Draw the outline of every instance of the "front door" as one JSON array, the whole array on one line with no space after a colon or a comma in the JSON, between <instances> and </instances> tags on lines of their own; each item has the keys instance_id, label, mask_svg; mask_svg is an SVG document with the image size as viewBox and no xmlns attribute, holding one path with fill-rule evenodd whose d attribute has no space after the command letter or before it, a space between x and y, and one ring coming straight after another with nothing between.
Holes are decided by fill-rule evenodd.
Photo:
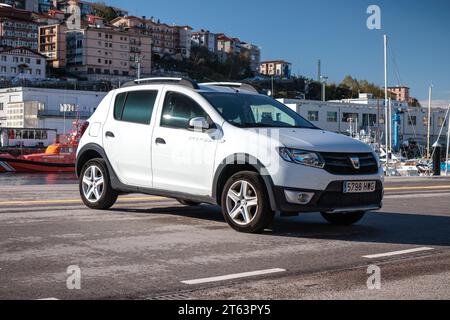
<instances>
[{"instance_id":1,"label":"front door","mask_svg":"<svg viewBox=\"0 0 450 320\"><path fill-rule=\"evenodd\" d=\"M202 117L212 122L202 106L192 98L179 92L167 91L165 95L163 106L153 136L153 151L152 155L154 188L164 190L203 196L211 195L211 189L214 163L217 141L214 136L214 130L199 131L189 129L189 123L190 119Z\"/></svg>"}]
</instances>

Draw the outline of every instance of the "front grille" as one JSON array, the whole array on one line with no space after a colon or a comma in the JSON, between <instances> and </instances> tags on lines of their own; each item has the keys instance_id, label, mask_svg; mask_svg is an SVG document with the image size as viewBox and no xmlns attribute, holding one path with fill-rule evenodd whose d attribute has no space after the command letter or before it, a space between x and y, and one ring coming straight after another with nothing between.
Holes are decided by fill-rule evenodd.
<instances>
[{"instance_id":1,"label":"front grille","mask_svg":"<svg viewBox=\"0 0 450 320\"><path fill-rule=\"evenodd\" d=\"M379 205L382 201L383 196L381 190L372 193L352 194L344 194L340 192L324 192L321 196L318 202L318 207L323 208L343 208L362 207L374 205Z\"/></svg>"},{"instance_id":2,"label":"front grille","mask_svg":"<svg viewBox=\"0 0 450 320\"><path fill-rule=\"evenodd\" d=\"M325 167L324 169L330 173L338 175L351 175L372 174L376 174L378 171L378 165L376 159L372 153L320 153L325 162ZM358 157L360 162L360 169L355 169L350 159L352 157Z\"/></svg>"}]
</instances>

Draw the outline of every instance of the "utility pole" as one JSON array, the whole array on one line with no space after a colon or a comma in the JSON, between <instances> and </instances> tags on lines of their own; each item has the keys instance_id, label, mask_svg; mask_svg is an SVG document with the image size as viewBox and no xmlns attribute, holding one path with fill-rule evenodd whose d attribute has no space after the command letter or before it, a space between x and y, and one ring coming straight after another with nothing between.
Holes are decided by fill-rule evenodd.
<instances>
[{"instance_id":1,"label":"utility pole","mask_svg":"<svg viewBox=\"0 0 450 320\"><path fill-rule=\"evenodd\" d=\"M141 65L144 58L143 56L139 55L138 54L135 58L135 62L137 66L137 78L138 80L141 79Z\"/></svg>"},{"instance_id":2,"label":"utility pole","mask_svg":"<svg viewBox=\"0 0 450 320\"><path fill-rule=\"evenodd\" d=\"M322 101L325 102L326 100L326 86L328 78L329 77L321 76L321 80L320 81L322 84Z\"/></svg>"},{"instance_id":3,"label":"utility pole","mask_svg":"<svg viewBox=\"0 0 450 320\"><path fill-rule=\"evenodd\" d=\"M431 84L429 88L429 95L428 114L428 119L427 139L427 157L428 159L431 155L431 118L432 98L433 88L433 84Z\"/></svg>"},{"instance_id":4,"label":"utility pole","mask_svg":"<svg viewBox=\"0 0 450 320\"><path fill-rule=\"evenodd\" d=\"M385 86L385 137L386 159L386 176L388 172L389 162L389 129L389 121L388 103L389 105L388 96L388 78L387 71L388 67L387 56L387 48L388 42L387 35L384 35L384 56Z\"/></svg>"},{"instance_id":5,"label":"utility pole","mask_svg":"<svg viewBox=\"0 0 450 320\"><path fill-rule=\"evenodd\" d=\"M275 95L274 90L274 75L272 75L271 82L271 95L273 99Z\"/></svg>"},{"instance_id":6,"label":"utility pole","mask_svg":"<svg viewBox=\"0 0 450 320\"><path fill-rule=\"evenodd\" d=\"M322 75L321 72L321 61L322 60L318 59L317 70L317 81L320 82L321 80Z\"/></svg>"}]
</instances>

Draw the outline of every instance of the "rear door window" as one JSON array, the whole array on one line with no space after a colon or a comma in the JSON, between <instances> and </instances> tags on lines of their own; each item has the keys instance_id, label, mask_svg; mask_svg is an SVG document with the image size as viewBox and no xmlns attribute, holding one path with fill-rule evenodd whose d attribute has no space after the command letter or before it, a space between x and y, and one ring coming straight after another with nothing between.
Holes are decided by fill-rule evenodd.
<instances>
[{"instance_id":1,"label":"rear door window","mask_svg":"<svg viewBox=\"0 0 450 320\"><path fill-rule=\"evenodd\" d=\"M114 117L116 120L135 123L140 124L150 124L158 92L159 91L153 90L144 90L142 91L133 91L126 93L119 94L116 98L114 110Z\"/></svg>"}]
</instances>

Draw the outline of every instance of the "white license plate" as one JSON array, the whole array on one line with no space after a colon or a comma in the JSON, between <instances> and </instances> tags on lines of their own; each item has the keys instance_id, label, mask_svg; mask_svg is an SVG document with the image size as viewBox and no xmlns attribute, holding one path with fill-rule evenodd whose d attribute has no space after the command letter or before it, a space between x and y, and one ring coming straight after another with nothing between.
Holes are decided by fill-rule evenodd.
<instances>
[{"instance_id":1,"label":"white license plate","mask_svg":"<svg viewBox=\"0 0 450 320\"><path fill-rule=\"evenodd\" d=\"M344 193L372 193L376 191L376 182L374 181L356 181L352 182L345 182L344 185Z\"/></svg>"}]
</instances>

